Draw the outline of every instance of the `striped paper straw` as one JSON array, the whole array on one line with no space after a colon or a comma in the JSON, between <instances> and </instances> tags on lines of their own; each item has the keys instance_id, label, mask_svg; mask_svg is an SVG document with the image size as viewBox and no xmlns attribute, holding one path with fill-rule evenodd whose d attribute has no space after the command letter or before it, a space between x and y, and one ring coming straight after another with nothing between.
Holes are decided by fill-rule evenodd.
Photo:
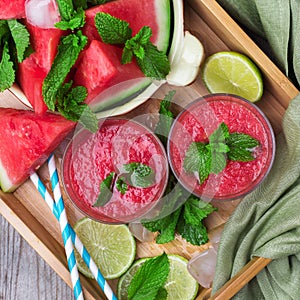
<instances>
[{"instance_id":1,"label":"striped paper straw","mask_svg":"<svg viewBox=\"0 0 300 300\"><path fill-rule=\"evenodd\" d=\"M77 250L92 273L94 277L108 299L109 300L117 300L117 298L114 294L111 288L107 282L91 257L79 238L71 226L69 224L69 228L71 232L72 240ZM55 216L58 220L58 214L57 209L52 197L48 191L45 186L36 173L33 173L30 177L33 183Z\"/></svg>"},{"instance_id":2,"label":"striped paper straw","mask_svg":"<svg viewBox=\"0 0 300 300\"><path fill-rule=\"evenodd\" d=\"M56 167L55 163L55 159L52 153L48 159L48 166L53 193L56 206L57 210L58 218L62 235L63 240L69 269L75 298L77 300L82 300L84 299L80 281L78 270L77 268L75 255L68 221L61 193L59 181Z\"/></svg>"}]
</instances>

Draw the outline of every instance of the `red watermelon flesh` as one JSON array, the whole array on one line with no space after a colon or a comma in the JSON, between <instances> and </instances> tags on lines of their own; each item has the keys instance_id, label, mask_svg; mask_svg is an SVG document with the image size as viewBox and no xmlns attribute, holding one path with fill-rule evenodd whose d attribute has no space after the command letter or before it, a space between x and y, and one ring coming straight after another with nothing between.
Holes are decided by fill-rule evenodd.
<instances>
[{"instance_id":1,"label":"red watermelon flesh","mask_svg":"<svg viewBox=\"0 0 300 300\"><path fill-rule=\"evenodd\" d=\"M42 88L43 82L47 75L47 72L36 63L35 54L33 54L26 59L20 64L19 63L19 68L17 74L17 80L20 87L28 100L31 104L35 112L40 115L44 114L48 109L44 101L42 94Z\"/></svg>"},{"instance_id":2,"label":"red watermelon flesh","mask_svg":"<svg viewBox=\"0 0 300 300\"><path fill-rule=\"evenodd\" d=\"M75 74L74 79L75 84L84 85L87 89L88 93L88 97L87 102L95 96L108 85L109 81L117 74L117 70L115 66L115 62L110 59L107 51L105 46L101 41L93 40L90 44L88 48L83 52L80 58L80 62Z\"/></svg>"},{"instance_id":3,"label":"red watermelon flesh","mask_svg":"<svg viewBox=\"0 0 300 300\"><path fill-rule=\"evenodd\" d=\"M25 18L25 1L27 0L1 0L0 3L0 19L16 19Z\"/></svg>"},{"instance_id":4,"label":"red watermelon flesh","mask_svg":"<svg viewBox=\"0 0 300 300\"><path fill-rule=\"evenodd\" d=\"M47 113L42 116L36 114L32 111L28 110L18 110L10 108L0 108L0 183L1 189L5 192L12 192L21 184L41 165L46 161L48 157L74 127L75 123L67 120L58 114L51 113Z\"/></svg>"},{"instance_id":5,"label":"red watermelon flesh","mask_svg":"<svg viewBox=\"0 0 300 300\"><path fill-rule=\"evenodd\" d=\"M103 12L108 13L120 19L128 22L130 27L132 30L134 35L144 26L149 26L152 30L152 42L155 43L155 38L158 34L158 30L157 21L152 13L140 13L143 12L155 12L155 1L143 0L120 0L116 1L109 2L103 5L99 5L86 10L85 14L86 16L86 23L83 29L83 33L88 36L90 40L97 39L101 39L96 28L94 20L95 16L98 12Z\"/></svg>"},{"instance_id":6,"label":"red watermelon flesh","mask_svg":"<svg viewBox=\"0 0 300 300\"><path fill-rule=\"evenodd\" d=\"M27 21L26 26L30 34L31 44L35 52L33 53L34 59L39 66L43 68L48 72L51 68L52 64L57 53L57 50L60 39L65 33L61 30L56 28L42 28L32 25Z\"/></svg>"},{"instance_id":7,"label":"red watermelon flesh","mask_svg":"<svg viewBox=\"0 0 300 300\"><path fill-rule=\"evenodd\" d=\"M35 52L31 54L29 58L25 59L22 63L19 64L19 68L17 74L17 80L26 97L31 104L34 110L38 114L44 114L48 109L44 101L42 94L42 88L43 82L49 71L56 55L59 41L63 34L63 31L55 28L47 29L40 28L32 25L27 22L26 26L30 34L31 44Z\"/></svg>"},{"instance_id":8,"label":"red watermelon flesh","mask_svg":"<svg viewBox=\"0 0 300 300\"><path fill-rule=\"evenodd\" d=\"M122 49L116 46L105 44L102 42L94 39L87 50L83 54L77 70L74 77L75 84L82 85L86 87L88 91L88 96L85 103L90 103L94 98L104 90L120 82L136 78L144 77L143 73L140 70L135 63L130 63L125 65L121 65Z\"/></svg>"}]
</instances>

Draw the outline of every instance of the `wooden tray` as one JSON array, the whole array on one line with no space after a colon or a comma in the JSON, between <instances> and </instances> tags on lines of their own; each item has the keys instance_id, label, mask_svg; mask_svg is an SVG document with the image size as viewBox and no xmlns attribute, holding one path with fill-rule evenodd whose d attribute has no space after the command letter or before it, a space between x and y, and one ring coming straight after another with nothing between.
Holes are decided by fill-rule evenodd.
<instances>
[{"instance_id":1,"label":"wooden tray","mask_svg":"<svg viewBox=\"0 0 300 300\"><path fill-rule=\"evenodd\" d=\"M270 120L275 132L278 133L281 129L281 119L291 99L297 95L298 91L292 84L215 1L211 0L186 0L185 5L185 28L195 35L203 44L207 55L220 51L229 49L244 53L253 59L263 72L265 87L263 98L258 104ZM70 277L66 261L59 225L42 198L35 189L32 183L28 180L12 194L5 194L0 191L0 212L41 256L61 277L71 287ZM152 256L160 253L164 250L168 253L177 253L189 258L195 253L200 252L207 248L209 244L197 247L186 243L177 237L174 242L159 246L153 243L137 243L137 257ZM220 209L205 220L209 231L225 223L239 201L234 201L223 203L212 203ZM199 77L191 86L184 88L178 88L177 98L180 105L184 105L197 97L208 93ZM86 299L106 299L102 292L94 280L90 280L82 276L81 280ZM21 108L23 107L14 94L8 90L0 95L0 106L5 106ZM73 207L66 197L64 197L67 212L71 225L82 216ZM48 187L50 185L46 166L41 166L39 173ZM164 86L155 94L159 98L163 97L166 91L175 87ZM149 101L140 108L144 111L150 110L155 103ZM64 144L56 152L56 158L60 159ZM112 281L112 286L116 288L116 281Z\"/></svg>"}]
</instances>

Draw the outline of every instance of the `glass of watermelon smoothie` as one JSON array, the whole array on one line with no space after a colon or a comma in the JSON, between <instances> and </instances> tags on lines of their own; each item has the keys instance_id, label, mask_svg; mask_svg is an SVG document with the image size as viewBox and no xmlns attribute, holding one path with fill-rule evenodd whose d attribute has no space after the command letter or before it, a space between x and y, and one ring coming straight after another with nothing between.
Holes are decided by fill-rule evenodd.
<instances>
[{"instance_id":1,"label":"glass of watermelon smoothie","mask_svg":"<svg viewBox=\"0 0 300 300\"><path fill-rule=\"evenodd\" d=\"M263 112L254 104L238 96L226 94L212 94L200 98L188 105L176 118L170 132L167 148L169 161L171 168L181 185L190 192L207 201L214 200L231 200L241 198L256 188L266 177L273 163L275 152L275 139L272 127ZM252 159L248 161L242 161L242 157L234 160L234 150L242 151L238 148L241 141L230 142L227 136L216 138L216 132L225 124L231 137L236 138L237 133L240 139L246 135L258 141L256 146L243 144L244 149L251 155ZM218 147L219 154L210 150L211 160L204 158L204 149L216 149L207 147ZM205 177L205 171L208 163L210 167L210 173ZM216 162L216 172L212 171L212 161ZM223 169L219 167L223 163ZM202 168L200 173L199 168Z\"/></svg>"},{"instance_id":2,"label":"glass of watermelon smoothie","mask_svg":"<svg viewBox=\"0 0 300 300\"><path fill-rule=\"evenodd\" d=\"M108 118L99 121L98 131L94 133L82 128L73 136L64 153L62 166L63 184L67 194L76 207L87 216L97 221L107 223L127 223L151 216L156 210L165 190L168 181L169 169L168 161L165 149L156 135L143 125L135 121L121 118Z\"/></svg>"}]
</instances>

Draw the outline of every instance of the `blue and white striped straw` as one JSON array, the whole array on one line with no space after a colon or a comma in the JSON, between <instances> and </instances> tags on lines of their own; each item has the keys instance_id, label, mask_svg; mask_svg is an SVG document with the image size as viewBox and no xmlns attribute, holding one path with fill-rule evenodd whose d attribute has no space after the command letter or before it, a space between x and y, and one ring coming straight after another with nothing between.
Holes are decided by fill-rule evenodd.
<instances>
[{"instance_id":1,"label":"blue and white striped straw","mask_svg":"<svg viewBox=\"0 0 300 300\"><path fill-rule=\"evenodd\" d=\"M68 264L68 267L70 272L74 295L76 300L82 300L84 299L81 285L75 257L74 249L71 237L71 233L69 229L69 225L61 193L59 181L56 167L55 163L55 159L52 153L48 159L48 166L52 188L58 216L58 220L60 225L66 255Z\"/></svg>"},{"instance_id":2,"label":"blue and white striped straw","mask_svg":"<svg viewBox=\"0 0 300 300\"><path fill-rule=\"evenodd\" d=\"M72 227L68 224L71 233L72 241L75 247L92 273L98 284L108 299L109 300L117 300L117 299L108 283L105 279L95 263L84 246ZM33 183L53 213L56 218L59 219L59 215L57 211L57 208L54 202L52 197L48 191L45 186L36 173L33 173L30 177Z\"/></svg>"}]
</instances>

